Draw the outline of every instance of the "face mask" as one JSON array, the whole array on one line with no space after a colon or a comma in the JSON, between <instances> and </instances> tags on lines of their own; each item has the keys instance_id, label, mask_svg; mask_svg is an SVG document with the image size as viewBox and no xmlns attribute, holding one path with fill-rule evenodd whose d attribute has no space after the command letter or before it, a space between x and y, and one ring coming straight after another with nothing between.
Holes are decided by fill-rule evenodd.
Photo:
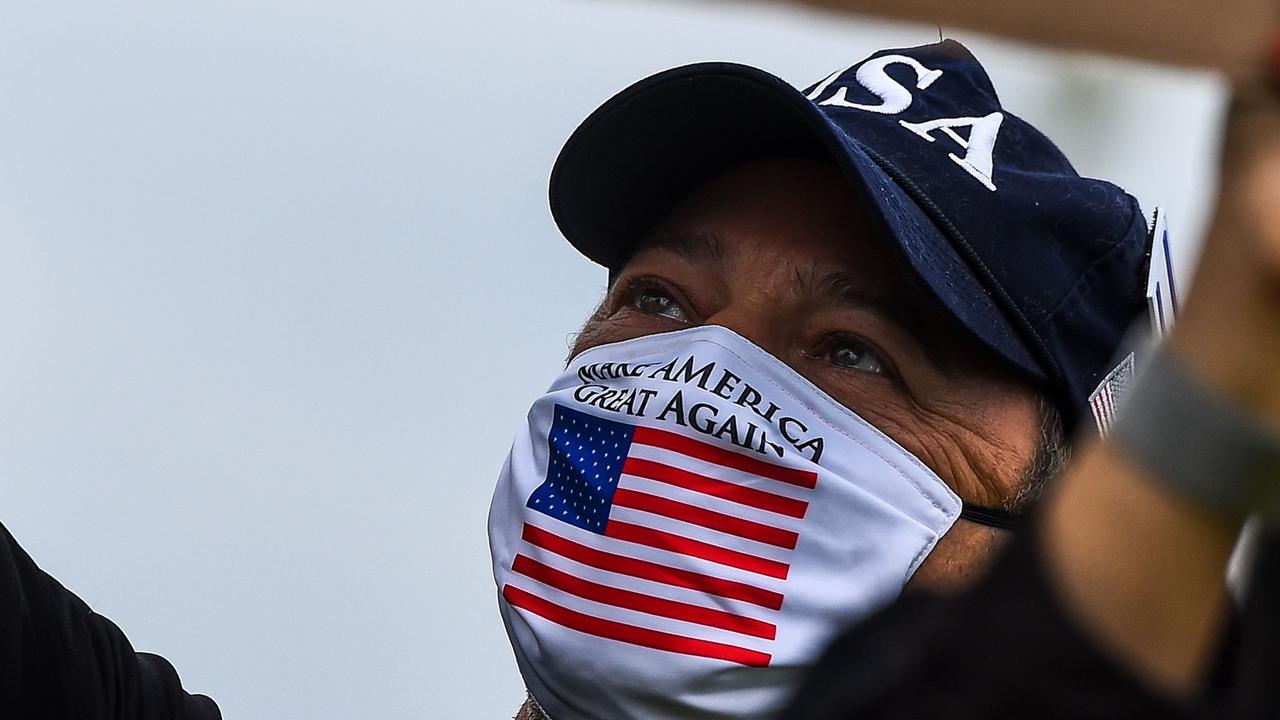
<instances>
[{"instance_id":1,"label":"face mask","mask_svg":"<svg viewBox=\"0 0 1280 720\"><path fill-rule=\"evenodd\" d=\"M780 707L805 669L841 629L893 599L961 512L961 499L919 460L773 356L724 327L704 326L594 348L580 354L532 408L502 470L490 511L489 536L501 610L519 667L531 694L553 720L758 718Z\"/></svg>"}]
</instances>

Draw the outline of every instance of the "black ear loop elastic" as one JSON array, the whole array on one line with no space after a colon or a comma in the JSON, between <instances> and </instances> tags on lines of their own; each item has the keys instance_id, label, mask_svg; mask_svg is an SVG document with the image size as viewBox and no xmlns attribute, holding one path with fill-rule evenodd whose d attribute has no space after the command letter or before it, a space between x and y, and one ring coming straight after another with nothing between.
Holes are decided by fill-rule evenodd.
<instances>
[{"instance_id":1,"label":"black ear loop elastic","mask_svg":"<svg viewBox=\"0 0 1280 720\"><path fill-rule=\"evenodd\" d=\"M962 507L959 517L966 520L991 527L1007 530L1013 530L1019 526L1021 518L1017 515L1006 510L980 506L962 502Z\"/></svg>"}]
</instances>

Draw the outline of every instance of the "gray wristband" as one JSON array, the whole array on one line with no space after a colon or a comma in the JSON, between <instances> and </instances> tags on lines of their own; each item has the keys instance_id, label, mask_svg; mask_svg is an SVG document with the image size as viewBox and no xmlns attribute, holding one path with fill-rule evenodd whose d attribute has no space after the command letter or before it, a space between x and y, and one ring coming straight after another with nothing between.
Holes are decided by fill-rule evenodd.
<instances>
[{"instance_id":1,"label":"gray wristband","mask_svg":"<svg viewBox=\"0 0 1280 720\"><path fill-rule=\"evenodd\" d=\"M1134 387L1123 397L1110 438L1166 485L1212 511L1238 520L1257 512L1274 513L1280 506L1280 434L1269 428L1195 377L1171 349L1163 348L1154 353L1139 374Z\"/></svg>"}]
</instances>

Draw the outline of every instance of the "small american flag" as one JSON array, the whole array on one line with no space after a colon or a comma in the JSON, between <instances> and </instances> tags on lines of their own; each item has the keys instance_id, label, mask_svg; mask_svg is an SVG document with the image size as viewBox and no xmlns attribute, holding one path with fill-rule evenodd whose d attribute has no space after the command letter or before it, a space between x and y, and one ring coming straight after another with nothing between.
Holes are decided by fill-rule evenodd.
<instances>
[{"instance_id":1,"label":"small american flag","mask_svg":"<svg viewBox=\"0 0 1280 720\"><path fill-rule=\"evenodd\" d=\"M776 463L670 431L609 420L557 405L549 433L547 478L528 496L527 507L535 512L522 528L522 540L511 567L516 577L502 587L502 595L510 605L581 633L669 652L752 666L768 666L789 570L789 554L795 549L817 473Z\"/></svg>"},{"instance_id":2,"label":"small american flag","mask_svg":"<svg viewBox=\"0 0 1280 720\"><path fill-rule=\"evenodd\" d=\"M1129 353L1102 381L1089 397L1089 402L1100 436L1107 437L1115 420L1118 405L1133 380L1135 369L1135 353Z\"/></svg>"}]
</instances>

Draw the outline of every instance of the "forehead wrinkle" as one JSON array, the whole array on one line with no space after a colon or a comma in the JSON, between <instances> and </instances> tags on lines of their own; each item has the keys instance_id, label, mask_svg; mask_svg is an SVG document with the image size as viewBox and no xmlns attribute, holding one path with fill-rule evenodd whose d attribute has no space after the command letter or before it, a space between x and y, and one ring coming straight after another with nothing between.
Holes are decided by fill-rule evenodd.
<instances>
[{"instance_id":1,"label":"forehead wrinkle","mask_svg":"<svg viewBox=\"0 0 1280 720\"><path fill-rule=\"evenodd\" d=\"M798 274L797 278L802 292L820 297L834 300L840 305L859 310L870 310L887 317L909 330L914 323L902 300L895 298L888 298L869 290L844 271L836 270L822 273L816 262L811 268L807 279Z\"/></svg>"},{"instance_id":2,"label":"forehead wrinkle","mask_svg":"<svg viewBox=\"0 0 1280 720\"><path fill-rule=\"evenodd\" d=\"M718 234L708 230L703 230L688 232L663 229L654 232L639 244L636 251L654 249L665 250L692 262L704 262L709 261L722 262L726 255L726 244Z\"/></svg>"}]
</instances>

